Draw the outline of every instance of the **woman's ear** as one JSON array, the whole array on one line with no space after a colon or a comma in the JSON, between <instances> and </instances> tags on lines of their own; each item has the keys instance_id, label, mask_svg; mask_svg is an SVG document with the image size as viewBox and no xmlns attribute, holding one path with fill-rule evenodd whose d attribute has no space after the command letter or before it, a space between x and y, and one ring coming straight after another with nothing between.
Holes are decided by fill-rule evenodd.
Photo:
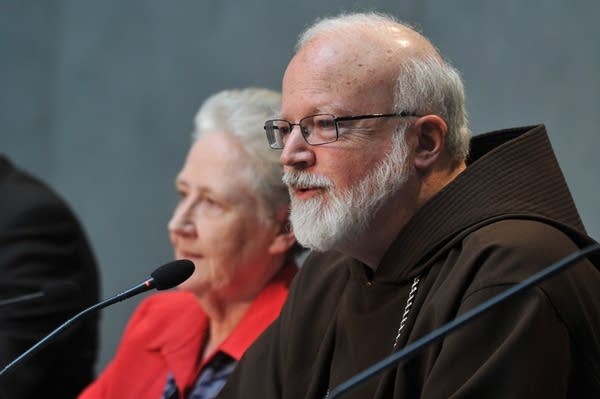
<instances>
[{"instance_id":1,"label":"woman's ear","mask_svg":"<svg viewBox=\"0 0 600 399\"><path fill-rule=\"evenodd\" d=\"M272 242L269 248L269 253L272 255L276 255L285 253L297 242L292 231L291 224L289 220L289 207L284 207L277 213L277 225L279 229Z\"/></svg>"},{"instance_id":2,"label":"woman's ear","mask_svg":"<svg viewBox=\"0 0 600 399\"><path fill-rule=\"evenodd\" d=\"M446 135L448 130L446 122L440 117L436 115L426 115L421 117L414 123L413 127L416 137L416 142L414 154L414 165L417 170L424 171L430 170L443 153L445 146Z\"/></svg>"}]
</instances>

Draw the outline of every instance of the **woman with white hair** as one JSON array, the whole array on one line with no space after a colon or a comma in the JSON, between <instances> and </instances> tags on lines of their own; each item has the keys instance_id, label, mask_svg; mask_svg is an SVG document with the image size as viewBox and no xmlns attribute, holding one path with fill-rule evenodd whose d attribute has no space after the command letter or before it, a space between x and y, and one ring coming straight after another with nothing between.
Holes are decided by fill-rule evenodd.
<instances>
[{"instance_id":1,"label":"woman with white hair","mask_svg":"<svg viewBox=\"0 0 600 399\"><path fill-rule=\"evenodd\" d=\"M281 180L282 172L277 153L270 151L264 142L263 121L279 110L280 94L266 89L249 88L222 92L207 98L196 116L193 144L175 183L180 200L168 225L169 234L176 258L193 260L196 268L194 274L175 291L153 295L141 303L130 320L114 359L94 383L81 394L79 398L212 398L216 395L246 349L278 315L287 295L289 285L297 269L293 259L296 246L295 239L288 227L289 195Z\"/></svg>"}]
</instances>

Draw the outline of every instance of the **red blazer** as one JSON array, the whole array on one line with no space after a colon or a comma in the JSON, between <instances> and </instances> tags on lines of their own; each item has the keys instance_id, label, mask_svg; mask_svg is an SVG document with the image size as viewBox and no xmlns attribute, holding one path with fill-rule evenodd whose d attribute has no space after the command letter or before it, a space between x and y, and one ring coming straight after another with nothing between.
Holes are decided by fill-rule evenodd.
<instances>
[{"instance_id":1,"label":"red blazer","mask_svg":"<svg viewBox=\"0 0 600 399\"><path fill-rule=\"evenodd\" d=\"M168 373L173 373L180 392L188 392L194 385L203 365L197 360L207 337L209 319L200 306L196 296L188 292L171 291L150 296L138 306L128 324L114 358L98 378L80 394L79 399L93 399L160 398L166 385ZM289 285L297 270L296 266L291 265L283 268L253 301L245 315L228 338L217 349L239 360L245 351L279 314L287 296Z\"/></svg>"}]
</instances>

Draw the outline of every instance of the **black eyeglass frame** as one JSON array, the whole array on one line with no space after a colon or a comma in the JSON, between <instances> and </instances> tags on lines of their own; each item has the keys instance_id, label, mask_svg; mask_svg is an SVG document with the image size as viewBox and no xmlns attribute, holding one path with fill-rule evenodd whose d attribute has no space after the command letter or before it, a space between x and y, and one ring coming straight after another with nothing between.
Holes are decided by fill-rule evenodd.
<instances>
[{"instance_id":1,"label":"black eyeglass frame","mask_svg":"<svg viewBox=\"0 0 600 399\"><path fill-rule=\"evenodd\" d=\"M400 113L372 114L336 117L335 115L325 113L309 115L299 120L297 124L283 119L274 119L266 121L264 127L270 147L273 149L283 149L283 146L278 146L277 142L269 131L273 129L267 126L270 122L272 124L275 122L284 122L288 124L290 129L289 134L293 131L294 126L299 126L302 136L307 144L314 146L317 146L334 142L339 139L339 131L338 122L389 117L417 117L421 116L414 112L403 111ZM328 141L317 143L311 143L307 140L310 134L306 134L305 130L303 129L302 122L307 119L323 115L332 116L336 131L335 137Z\"/></svg>"}]
</instances>

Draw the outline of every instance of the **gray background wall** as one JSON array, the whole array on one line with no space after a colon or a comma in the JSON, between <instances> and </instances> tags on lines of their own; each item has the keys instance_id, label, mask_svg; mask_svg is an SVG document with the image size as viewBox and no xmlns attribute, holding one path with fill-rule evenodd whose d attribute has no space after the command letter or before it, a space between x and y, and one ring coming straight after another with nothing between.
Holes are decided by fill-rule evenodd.
<instances>
[{"instance_id":1,"label":"gray background wall","mask_svg":"<svg viewBox=\"0 0 600 399\"><path fill-rule=\"evenodd\" d=\"M334 14L343 10L374 10L390 13L419 27L464 74L473 131L478 132L544 121L589 234L600 238L600 202L598 149L600 145L600 47L599 2L570 0L491 1L445 0L368 1L278 0L234 1L230 0L166 1L75 0L31 1L7 0L0 3L0 149L18 164L47 180L72 204L88 232L101 266L104 298L114 294L145 278L151 270L172 258L165 227L176 199L172 181L185 157L195 110L204 98L220 89L256 85L279 89L281 77L299 31L318 16ZM112 355L129 314L141 298L135 298L103 311L102 350L98 368L102 368Z\"/></svg>"}]
</instances>

